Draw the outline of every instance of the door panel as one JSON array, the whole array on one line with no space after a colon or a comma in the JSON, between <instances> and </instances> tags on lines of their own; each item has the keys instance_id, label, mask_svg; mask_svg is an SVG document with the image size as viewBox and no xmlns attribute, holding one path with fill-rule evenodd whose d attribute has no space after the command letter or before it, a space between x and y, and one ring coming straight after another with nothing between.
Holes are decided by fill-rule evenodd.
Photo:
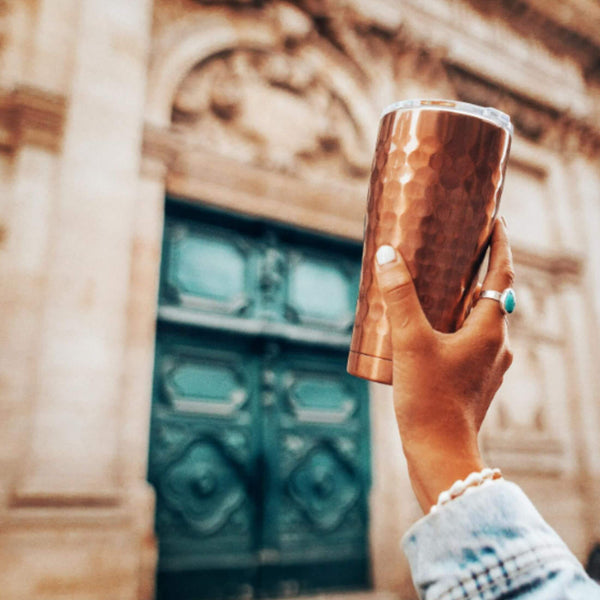
<instances>
[{"instance_id":1,"label":"door panel","mask_svg":"<svg viewBox=\"0 0 600 600\"><path fill-rule=\"evenodd\" d=\"M165 229L165 239L163 255L163 270L161 296L166 303L175 303L192 310L221 313L241 316L248 314L252 307L252 291L255 287L254 278L256 251L249 239L231 231L218 227L208 227L180 220L169 220Z\"/></svg>"},{"instance_id":2,"label":"door panel","mask_svg":"<svg viewBox=\"0 0 600 600\"><path fill-rule=\"evenodd\" d=\"M269 519L265 521L263 544L271 558L263 576L263 588L273 596L295 589L297 593L328 587L343 588L364 585L366 580L367 554L368 435L368 407L365 384L351 377L345 372L343 355L283 346L266 360L277 401L268 404L263 418L268 478L266 482L266 509Z\"/></svg>"},{"instance_id":3,"label":"door panel","mask_svg":"<svg viewBox=\"0 0 600 600\"><path fill-rule=\"evenodd\" d=\"M257 464L261 440L257 437L258 381L259 360L254 345L229 339L204 341L176 332L168 331L160 330L156 354L154 407L152 418L149 478L157 490L157 510L156 527L160 542L161 570L219 567L224 563L247 567L255 565L257 505Z\"/></svg>"},{"instance_id":4,"label":"door panel","mask_svg":"<svg viewBox=\"0 0 600 600\"><path fill-rule=\"evenodd\" d=\"M296 249L288 252L288 275L286 289L285 315L288 320L309 326L330 328L348 331L353 324L356 301L356 294L360 265L340 255L306 249Z\"/></svg>"}]
</instances>

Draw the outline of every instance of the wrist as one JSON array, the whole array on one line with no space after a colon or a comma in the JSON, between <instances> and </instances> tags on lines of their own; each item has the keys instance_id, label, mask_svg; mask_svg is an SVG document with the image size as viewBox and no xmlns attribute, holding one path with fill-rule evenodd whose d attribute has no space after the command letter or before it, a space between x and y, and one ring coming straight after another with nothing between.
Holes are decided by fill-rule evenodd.
<instances>
[{"instance_id":1,"label":"wrist","mask_svg":"<svg viewBox=\"0 0 600 600\"><path fill-rule=\"evenodd\" d=\"M500 469L487 467L481 470L471 472L466 478L456 480L449 489L445 490L439 494L437 503L430 508L430 513L435 512L453 500L465 494L472 492L475 488L480 487L496 480L502 479L502 474Z\"/></svg>"},{"instance_id":2,"label":"wrist","mask_svg":"<svg viewBox=\"0 0 600 600\"><path fill-rule=\"evenodd\" d=\"M450 487L457 480L466 478L470 473L482 470L485 466L477 446L459 446L447 447L423 446L417 447L413 445L403 449L407 460L409 475L414 492L423 511L427 513L432 505L436 504L439 494Z\"/></svg>"}]
</instances>

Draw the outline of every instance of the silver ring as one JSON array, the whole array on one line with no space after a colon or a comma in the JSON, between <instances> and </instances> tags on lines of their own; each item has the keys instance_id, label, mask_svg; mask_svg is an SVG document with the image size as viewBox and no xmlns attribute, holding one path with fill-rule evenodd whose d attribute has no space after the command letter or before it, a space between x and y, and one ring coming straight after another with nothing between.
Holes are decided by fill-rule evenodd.
<instances>
[{"instance_id":1,"label":"silver ring","mask_svg":"<svg viewBox=\"0 0 600 600\"><path fill-rule=\"evenodd\" d=\"M481 292L478 299L489 299L497 301L499 303L501 310L504 315L513 313L516 307L516 294L512 288L507 288L501 292L493 290L486 290Z\"/></svg>"}]
</instances>

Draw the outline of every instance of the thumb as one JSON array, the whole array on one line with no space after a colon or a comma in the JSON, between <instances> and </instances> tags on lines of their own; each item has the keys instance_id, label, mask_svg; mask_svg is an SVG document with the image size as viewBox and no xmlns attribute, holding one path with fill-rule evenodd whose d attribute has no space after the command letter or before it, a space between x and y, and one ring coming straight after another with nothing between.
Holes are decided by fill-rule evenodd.
<instances>
[{"instance_id":1,"label":"thumb","mask_svg":"<svg viewBox=\"0 0 600 600\"><path fill-rule=\"evenodd\" d=\"M384 298L388 318L392 332L394 345L408 341L427 332L431 327L424 314L418 298L411 274L400 253L391 246L383 244L376 252L376 264L375 268L378 284Z\"/></svg>"}]
</instances>

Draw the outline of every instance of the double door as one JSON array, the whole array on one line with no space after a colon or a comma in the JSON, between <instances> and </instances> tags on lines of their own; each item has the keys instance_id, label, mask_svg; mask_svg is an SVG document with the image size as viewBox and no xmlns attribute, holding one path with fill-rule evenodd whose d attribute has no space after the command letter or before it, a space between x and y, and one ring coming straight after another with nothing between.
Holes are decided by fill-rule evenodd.
<instances>
[{"instance_id":1,"label":"double door","mask_svg":"<svg viewBox=\"0 0 600 600\"><path fill-rule=\"evenodd\" d=\"M368 587L368 522L367 499L370 477L367 385L345 373L345 362L360 263L359 249L337 242L213 214L198 213L174 205L167 215L157 330L149 469L149 479L157 491L156 527L159 543L157 595L160 600L190 600L204 598L244 598L295 595L318 590Z\"/></svg>"}]
</instances>

